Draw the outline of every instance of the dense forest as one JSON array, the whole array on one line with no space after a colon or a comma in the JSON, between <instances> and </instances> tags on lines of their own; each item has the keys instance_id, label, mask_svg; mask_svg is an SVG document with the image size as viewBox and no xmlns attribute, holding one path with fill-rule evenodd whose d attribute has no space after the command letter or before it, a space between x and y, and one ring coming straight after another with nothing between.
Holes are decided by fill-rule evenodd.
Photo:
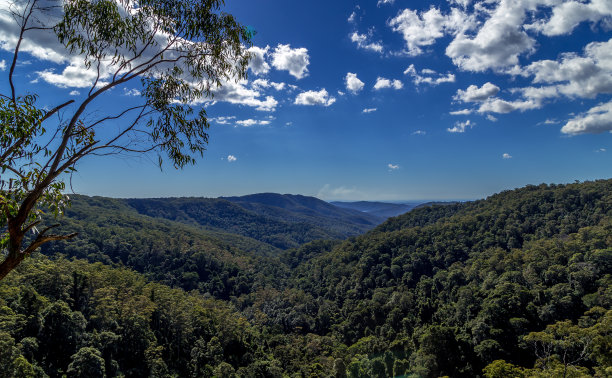
<instances>
[{"instance_id":1,"label":"dense forest","mask_svg":"<svg viewBox=\"0 0 612 378\"><path fill-rule=\"evenodd\" d=\"M506 191L479 201L420 207L385 222L360 236L326 235L320 238L301 238L311 230L326 230L321 209L302 210L303 198L285 198L275 206L230 198L219 201L234 214L248 214L230 224L211 204L189 207L189 199L128 200L76 197L66 218L58 220L64 229L80 232L76 240L49 244L0 283L0 377L120 376L133 377L387 377L391 376L450 377L557 377L612 376L612 179L564 185L541 185ZM343 224L329 212L330 221L350 230L357 217ZM264 237L269 230L287 243L276 243ZM254 200L278 201L280 197L266 196Z\"/></svg>"}]
</instances>

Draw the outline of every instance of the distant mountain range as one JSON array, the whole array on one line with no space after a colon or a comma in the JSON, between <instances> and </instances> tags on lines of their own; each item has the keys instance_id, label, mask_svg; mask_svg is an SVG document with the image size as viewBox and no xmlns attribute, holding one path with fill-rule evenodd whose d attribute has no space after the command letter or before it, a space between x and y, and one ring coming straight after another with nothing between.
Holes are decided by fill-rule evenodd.
<instances>
[{"instance_id":1,"label":"distant mountain range","mask_svg":"<svg viewBox=\"0 0 612 378\"><path fill-rule=\"evenodd\" d=\"M379 202L369 201L343 202L345 201L332 201L331 204L338 207L360 211L377 217L385 219L403 214L420 205L420 202L398 203Z\"/></svg>"},{"instance_id":2,"label":"distant mountain range","mask_svg":"<svg viewBox=\"0 0 612 378\"><path fill-rule=\"evenodd\" d=\"M98 206L105 208L113 208L127 214L146 216L176 222L227 235L238 235L262 242L274 248L285 249L292 248L314 240L323 239L343 239L361 234L383 222L385 218L356 210L338 207L316 198L297 195L264 193L240 197L210 198L162 198L140 199L113 199L101 197L73 196L73 208L94 210ZM74 212L70 210L66 213L70 217Z\"/></svg>"}]
</instances>

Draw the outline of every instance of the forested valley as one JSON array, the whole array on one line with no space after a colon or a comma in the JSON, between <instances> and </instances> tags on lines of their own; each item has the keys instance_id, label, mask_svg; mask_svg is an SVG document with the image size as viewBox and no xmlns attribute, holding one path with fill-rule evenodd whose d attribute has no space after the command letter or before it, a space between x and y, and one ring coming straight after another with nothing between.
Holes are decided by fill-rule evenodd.
<instances>
[{"instance_id":1,"label":"forested valley","mask_svg":"<svg viewBox=\"0 0 612 378\"><path fill-rule=\"evenodd\" d=\"M75 195L65 217L56 220L65 231L80 233L74 240L48 243L0 282L0 377L391 377L396 376L429 377L607 377L612 376L612 179L562 185L540 185L505 191L479 201L423 206L388 220L299 196L265 195L251 198L123 200Z\"/></svg>"}]
</instances>

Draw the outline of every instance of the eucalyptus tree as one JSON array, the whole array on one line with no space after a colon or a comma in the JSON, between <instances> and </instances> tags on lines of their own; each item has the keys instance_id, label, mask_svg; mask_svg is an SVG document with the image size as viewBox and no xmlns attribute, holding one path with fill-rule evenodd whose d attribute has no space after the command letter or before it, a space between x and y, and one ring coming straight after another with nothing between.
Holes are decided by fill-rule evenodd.
<instances>
[{"instance_id":1,"label":"eucalyptus tree","mask_svg":"<svg viewBox=\"0 0 612 378\"><path fill-rule=\"evenodd\" d=\"M75 234L52 234L55 225L41 225L43 213L61 214L66 204L65 181L81 159L89 155L134 154L156 154L160 167L166 159L177 169L192 164L202 155L208 140L205 109L195 110L190 104L213 96L213 91L224 83L246 78L251 33L231 15L223 12L224 0L16 0L1 8L0 21L10 20L10 30L4 30L10 37L0 46L12 52L8 72L8 83L0 94L0 219L2 260L0 270L0 280L37 248L50 241L71 238ZM29 84L23 89L15 78L15 71L24 55L24 46L31 46L36 38L57 44L70 67L86 72L88 81L82 95L75 98L58 99L57 103L40 105L41 100L35 85ZM99 106L101 98L129 85L140 85L140 104L122 107L118 101L110 112Z\"/></svg>"}]
</instances>

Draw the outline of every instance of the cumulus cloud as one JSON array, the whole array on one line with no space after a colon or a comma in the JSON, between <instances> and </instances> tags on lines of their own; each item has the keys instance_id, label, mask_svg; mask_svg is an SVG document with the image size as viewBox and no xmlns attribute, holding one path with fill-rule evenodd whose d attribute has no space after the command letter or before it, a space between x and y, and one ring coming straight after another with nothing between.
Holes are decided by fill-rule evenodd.
<instances>
[{"instance_id":1,"label":"cumulus cloud","mask_svg":"<svg viewBox=\"0 0 612 378\"><path fill-rule=\"evenodd\" d=\"M252 56L248 67L255 75L259 75L268 73L270 69L270 65L266 61L266 56L270 48L268 45L264 48L253 46L248 49Z\"/></svg>"},{"instance_id":2,"label":"cumulus cloud","mask_svg":"<svg viewBox=\"0 0 612 378\"><path fill-rule=\"evenodd\" d=\"M431 7L428 11L420 12L406 8L388 22L393 31L401 33L406 44L408 54L412 56L416 56L423 53L422 47L433 45L437 40L447 34L453 34L462 31L468 30L474 27L475 23L474 19L461 10L453 8L449 14L443 15L439 9Z\"/></svg>"},{"instance_id":3,"label":"cumulus cloud","mask_svg":"<svg viewBox=\"0 0 612 378\"><path fill-rule=\"evenodd\" d=\"M80 95L80 92L77 90L74 90L70 91L69 95L72 96L76 96Z\"/></svg>"},{"instance_id":4,"label":"cumulus cloud","mask_svg":"<svg viewBox=\"0 0 612 378\"><path fill-rule=\"evenodd\" d=\"M413 132L412 135L426 135L426 132L422 130L417 130Z\"/></svg>"},{"instance_id":5,"label":"cumulus cloud","mask_svg":"<svg viewBox=\"0 0 612 378\"><path fill-rule=\"evenodd\" d=\"M219 87L213 88L214 98L215 101L222 101L234 104L244 105L252 107L259 111L274 111L279 102L272 96L267 96L263 99L260 97L263 97L261 92L254 89L250 89L245 86L248 83L244 80L237 82L230 80L223 83L223 85ZM200 104L206 101L206 99L201 99L194 102L194 106Z\"/></svg>"},{"instance_id":6,"label":"cumulus cloud","mask_svg":"<svg viewBox=\"0 0 612 378\"><path fill-rule=\"evenodd\" d=\"M237 118L234 116L221 116L219 117L213 117L208 119L209 121L224 125L233 123L233 120Z\"/></svg>"},{"instance_id":7,"label":"cumulus cloud","mask_svg":"<svg viewBox=\"0 0 612 378\"><path fill-rule=\"evenodd\" d=\"M64 46L58 40L54 33L49 33L48 30L42 30L32 29L24 37L20 46L21 53L27 53L43 61L50 61L57 64L65 64L69 62L69 57ZM11 16L9 7L24 5L20 4L12 4L8 1L2 1L0 4L0 48L7 51L13 51L19 38L19 26ZM49 24L59 21L58 17L50 16ZM32 17L42 17L39 13Z\"/></svg>"},{"instance_id":8,"label":"cumulus cloud","mask_svg":"<svg viewBox=\"0 0 612 378\"><path fill-rule=\"evenodd\" d=\"M569 1L563 2L553 7L551 17L547 20L540 20L530 25L525 27L539 32L547 36L557 36L571 33L581 22L588 21L594 24L605 19L609 20L612 15L612 5L609 1L603 0L593 0L588 2L584 1Z\"/></svg>"},{"instance_id":9,"label":"cumulus cloud","mask_svg":"<svg viewBox=\"0 0 612 378\"><path fill-rule=\"evenodd\" d=\"M598 105L590 109L585 113L577 116L567 122L561 129L562 133L573 135L579 134L592 133L596 134L606 132L612 132L612 100L610 102Z\"/></svg>"},{"instance_id":10,"label":"cumulus cloud","mask_svg":"<svg viewBox=\"0 0 612 378\"><path fill-rule=\"evenodd\" d=\"M605 0L491 0L474 2L469 0L449 0L451 8L447 13L435 7L422 11L404 9L388 22L388 26L394 31L402 34L406 45L406 53L413 56L422 54L425 48L432 45L445 36L451 36L453 40L446 46L446 54L456 66L465 71L482 72L489 70L512 73L520 69L519 58L529 56L536 48L536 42L533 36L540 33L549 36L569 34L582 22L601 23L608 29L612 26L612 2ZM471 8L471 14L466 12Z\"/></svg>"},{"instance_id":11,"label":"cumulus cloud","mask_svg":"<svg viewBox=\"0 0 612 378\"><path fill-rule=\"evenodd\" d=\"M82 60L74 59L60 73L56 73L55 69L51 68L36 72L39 78L52 85L62 88L88 88L92 86L98 77L98 73L95 70L87 68ZM103 79L98 81L97 86L101 86L107 83L103 80L108 77L110 73L103 67L101 67L101 75L99 76Z\"/></svg>"},{"instance_id":12,"label":"cumulus cloud","mask_svg":"<svg viewBox=\"0 0 612 378\"><path fill-rule=\"evenodd\" d=\"M512 157L511 155L507 153L503 153L502 158L505 159L511 159Z\"/></svg>"},{"instance_id":13,"label":"cumulus cloud","mask_svg":"<svg viewBox=\"0 0 612 378\"><path fill-rule=\"evenodd\" d=\"M478 110L479 113L509 113L513 111L523 111L540 108L542 105L541 103L533 100L525 100L507 101L502 99L496 98L489 98L483 102L480 106Z\"/></svg>"},{"instance_id":14,"label":"cumulus cloud","mask_svg":"<svg viewBox=\"0 0 612 378\"><path fill-rule=\"evenodd\" d=\"M388 163L390 164L387 165L390 171L397 170L401 167L397 164Z\"/></svg>"},{"instance_id":15,"label":"cumulus cloud","mask_svg":"<svg viewBox=\"0 0 612 378\"><path fill-rule=\"evenodd\" d=\"M285 88L286 84L281 82L279 83L260 78L255 80L251 83L251 86L255 89L265 88L269 88L271 87L278 91L282 90Z\"/></svg>"},{"instance_id":16,"label":"cumulus cloud","mask_svg":"<svg viewBox=\"0 0 612 378\"><path fill-rule=\"evenodd\" d=\"M296 98L293 104L302 105L321 105L326 107L332 105L336 101L335 97L329 95L325 89L321 89L320 91L308 91L300 93Z\"/></svg>"},{"instance_id":17,"label":"cumulus cloud","mask_svg":"<svg viewBox=\"0 0 612 378\"><path fill-rule=\"evenodd\" d=\"M470 109L460 109L462 110L452 111L448 113L451 115L469 115L473 113L474 112Z\"/></svg>"},{"instance_id":18,"label":"cumulus cloud","mask_svg":"<svg viewBox=\"0 0 612 378\"><path fill-rule=\"evenodd\" d=\"M378 0L377 6L386 5L386 4L391 5L393 4L395 0Z\"/></svg>"},{"instance_id":19,"label":"cumulus cloud","mask_svg":"<svg viewBox=\"0 0 612 378\"><path fill-rule=\"evenodd\" d=\"M392 88L396 90L398 90L403 88L403 83L399 80L396 79L394 80L387 79L382 77L378 77L376 82L374 86L373 85L374 90L378 90L388 88Z\"/></svg>"},{"instance_id":20,"label":"cumulus cloud","mask_svg":"<svg viewBox=\"0 0 612 378\"><path fill-rule=\"evenodd\" d=\"M612 39L604 42L594 42L587 44L582 55L574 53L564 53L556 60L544 60L534 61L516 72L524 77L531 77L533 85L519 88L513 88L508 91L514 95L514 99L503 99L495 97L500 91L499 87L489 82L480 87L472 85L465 90L458 90L453 99L462 102L475 102L481 104L476 111L480 113L507 113L515 111L523 111L542 108L547 101L562 97L573 98L594 98L599 95L612 93ZM572 129L577 125L573 122L568 130ZM588 116L589 121L598 117Z\"/></svg>"},{"instance_id":21,"label":"cumulus cloud","mask_svg":"<svg viewBox=\"0 0 612 378\"><path fill-rule=\"evenodd\" d=\"M484 101L491 97L495 96L500 91L499 87L489 82L488 82L479 87L475 85L471 85L465 90L459 89L454 97L455 100L463 102L479 102Z\"/></svg>"},{"instance_id":22,"label":"cumulus cloud","mask_svg":"<svg viewBox=\"0 0 612 378\"><path fill-rule=\"evenodd\" d=\"M445 83L455 82L455 75L450 73L444 75L440 74L433 70L429 69L422 69L420 74L412 63L404 72L404 74L412 76L414 84L419 85L423 83L431 85L436 86L440 84Z\"/></svg>"},{"instance_id":23,"label":"cumulus cloud","mask_svg":"<svg viewBox=\"0 0 612 378\"><path fill-rule=\"evenodd\" d=\"M535 41L522 27L526 13L527 2L511 0L500 0L496 8L492 11L490 16L476 34L472 37L464 33L458 33L446 49L446 54L453 60L454 64L464 70L469 71L481 72L490 69L499 70L517 65L519 56L526 53L534 51Z\"/></svg>"},{"instance_id":24,"label":"cumulus cloud","mask_svg":"<svg viewBox=\"0 0 612 378\"><path fill-rule=\"evenodd\" d=\"M348 18L347 21L350 23L354 23L356 22L357 14L354 10Z\"/></svg>"},{"instance_id":25,"label":"cumulus cloud","mask_svg":"<svg viewBox=\"0 0 612 378\"><path fill-rule=\"evenodd\" d=\"M135 88L130 89L124 88L124 95L126 96L130 96L134 97L141 96L141 91Z\"/></svg>"},{"instance_id":26,"label":"cumulus cloud","mask_svg":"<svg viewBox=\"0 0 612 378\"><path fill-rule=\"evenodd\" d=\"M356 73L354 73L348 72L345 78L345 85L347 90L352 93L355 94L362 90L364 86L364 82L363 82L359 79L358 78Z\"/></svg>"},{"instance_id":27,"label":"cumulus cloud","mask_svg":"<svg viewBox=\"0 0 612 378\"><path fill-rule=\"evenodd\" d=\"M486 117L486 119L492 122L496 122L499 120L496 117L490 114L489 113Z\"/></svg>"},{"instance_id":28,"label":"cumulus cloud","mask_svg":"<svg viewBox=\"0 0 612 378\"><path fill-rule=\"evenodd\" d=\"M366 108L362 110L362 113L369 113L377 111L377 108Z\"/></svg>"},{"instance_id":29,"label":"cumulus cloud","mask_svg":"<svg viewBox=\"0 0 612 378\"><path fill-rule=\"evenodd\" d=\"M227 159L227 161L231 163L232 162L234 162L238 159L235 156L230 154L231 155L228 155L226 159Z\"/></svg>"},{"instance_id":30,"label":"cumulus cloud","mask_svg":"<svg viewBox=\"0 0 612 378\"><path fill-rule=\"evenodd\" d=\"M606 42L592 42L585 47L583 57L573 53L562 54L559 60L543 60L532 62L522 72L522 76L533 76L533 84L544 84L540 87L529 87L521 89L525 97L536 99L554 98L559 96L593 98L600 94L612 94L612 38Z\"/></svg>"},{"instance_id":31,"label":"cumulus cloud","mask_svg":"<svg viewBox=\"0 0 612 378\"><path fill-rule=\"evenodd\" d=\"M356 33L358 32L353 32L350 36L352 42L356 43L359 48L367 50L374 51L380 53L383 51L383 45L379 42L372 42L369 35L362 34Z\"/></svg>"},{"instance_id":32,"label":"cumulus cloud","mask_svg":"<svg viewBox=\"0 0 612 378\"><path fill-rule=\"evenodd\" d=\"M6 68L6 61L4 60L0 60L0 71L4 71Z\"/></svg>"},{"instance_id":33,"label":"cumulus cloud","mask_svg":"<svg viewBox=\"0 0 612 378\"><path fill-rule=\"evenodd\" d=\"M237 126L250 127L256 125L267 125L271 124L269 120L259 120L251 119L247 119L245 120L239 120L235 122Z\"/></svg>"},{"instance_id":34,"label":"cumulus cloud","mask_svg":"<svg viewBox=\"0 0 612 378\"><path fill-rule=\"evenodd\" d=\"M458 122L451 128L447 128L447 131L453 133L463 133L465 132L467 128L469 128L473 127L473 123L469 120L464 121L466 122Z\"/></svg>"},{"instance_id":35,"label":"cumulus cloud","mask_svg":"<svg viewBox=\"0 0 612 378\"><path fill-rule=\"evenodd\" d=\"M285 45L279 44L272 53L272 66L278 70L286 70L297 79L301 79L308 75L309 57L307 48L298 48L292 49L289 44Z\"/></svg>"}]
</instances>

